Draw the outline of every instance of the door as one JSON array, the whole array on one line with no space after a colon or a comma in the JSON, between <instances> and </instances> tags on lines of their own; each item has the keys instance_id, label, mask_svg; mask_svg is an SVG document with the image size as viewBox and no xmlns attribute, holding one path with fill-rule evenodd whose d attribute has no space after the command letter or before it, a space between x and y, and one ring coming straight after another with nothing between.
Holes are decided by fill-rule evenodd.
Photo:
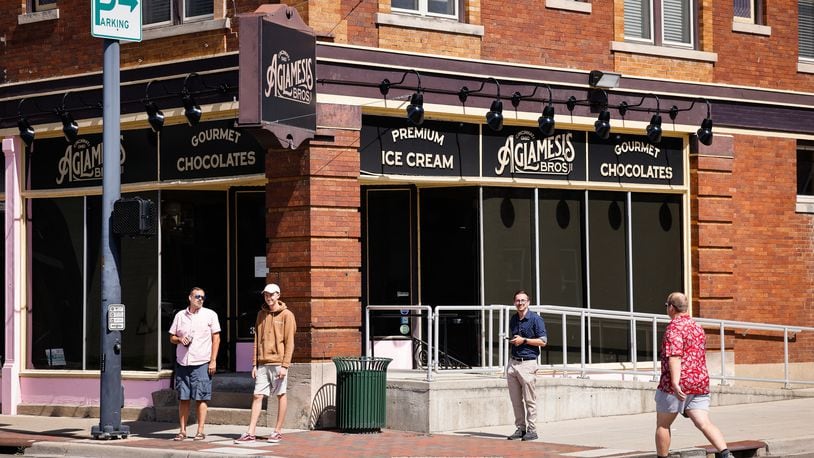
<instances>
[{"instance_id":1,"label":"door","mask_svg":"<svg viewBox=\"0 0 814 458\"><path fill-rule=\"evenodd\" d=\"M266 283L267 266L266 259L267 248L265 230L266 226L265 195L265 188L233 188L230 192L230 200L231 288L231 302L229 318L228 343L230 369L239 372L251 371L253 338L256 315L263 303L262 291Z\"/></svg>"}]
</instances>

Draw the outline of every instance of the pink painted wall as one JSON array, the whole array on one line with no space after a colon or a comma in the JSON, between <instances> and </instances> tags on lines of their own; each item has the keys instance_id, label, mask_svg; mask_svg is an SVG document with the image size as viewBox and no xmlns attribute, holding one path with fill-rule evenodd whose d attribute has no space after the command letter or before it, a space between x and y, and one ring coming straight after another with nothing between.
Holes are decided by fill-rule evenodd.
<instances>
[{"instance_id":1,"label":"pink painted wall","mask_svg":"<svg viewBox=\"0 0 814 458\"><path fill-rule=\"evenodd\" d=\"M252 361L253 357L252 353L253 349L253 342L238 342L236 345L236 372L251 372L252 368Z\"/></svg>"},{"instance_id":2,"label":"pink painted wall","mask_svg":"<svg viewBox=\"0 0 814 458\"><path fill-rule=\"evenodd\" d=\"M98 379L84 379L28 377L22 376L21 379L22 404L70 405L100 405L100 387ZM134 380L122 380L125 392L125 407L145 407L152 406L152 393L159 390L169 388L170 384L170 379L163 379L154 381Z\"/></svg>"}]
</instances>

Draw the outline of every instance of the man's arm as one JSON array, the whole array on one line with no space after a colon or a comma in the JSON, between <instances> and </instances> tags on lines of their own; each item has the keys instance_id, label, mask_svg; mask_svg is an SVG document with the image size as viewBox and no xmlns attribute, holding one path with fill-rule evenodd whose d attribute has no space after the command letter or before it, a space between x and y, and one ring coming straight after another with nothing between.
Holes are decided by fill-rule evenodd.
<instances>
[{"instance_id":1,"label":"man's arm","mask_svg":"<svg viewBox=\"0 0 814 458\"><path fill-rule=\"evenodd\" d=\"M686 397L680 387L681 365L681 360L682 360L680 356L670 356L668 360L668 365L670 373L672 388L675 395L678 399L683 401Z\"/></svg>"},{"instance_id":2,"label":"man's arm","mask_svg":"<svg viewBox=\"0 0 814 458\"><path fill-rule=\"evenodd\" d=\"M210 376L214 374L216 370L216 361L218 353L220 342L220 333L212 333L212 346L210 360L208 368Z\"/></svg>"}]
</instances>

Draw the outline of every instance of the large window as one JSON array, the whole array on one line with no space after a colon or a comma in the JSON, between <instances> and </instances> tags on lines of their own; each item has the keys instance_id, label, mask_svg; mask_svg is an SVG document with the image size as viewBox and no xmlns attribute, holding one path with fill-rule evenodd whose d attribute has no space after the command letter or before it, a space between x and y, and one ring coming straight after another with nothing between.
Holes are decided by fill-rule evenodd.
<instances>
[{"instance_id":1,"label":"large window","mask_svg":"<svg viewBox=\"0 0 814 458\"><path fill-rule=\"evenodd\" d=\"M694 0L624 0L624 31L626 40L648 43L659 46L671 46L691 48L695 46L694 33L696 12Z\"/></svg>"},{"instance_id":2,"label":"large window","mask_svg":"<svg viewBox=\"0 0 814 458\"><path fill-rule=\"evenodd\" d=\"M392 0L392 8L394 12L401 12L424 15L425 16L435 16L457 18L458 14L457 8L459 0Z\"/></svg>"},{"instance_id":3,"label":"large window","mask_svg":"<svg viewBox=\"0 0 814 458\"><path fill-rule=\"evenodd\" d=\"M757 24L762 24L762 0L734 0L733 11L733 16L736 21Z\"/></svg>"},{"instance_id":4,"label":"large window","mask_svg":"<svg viewBox=\"0 0 814 458\"><path fill-rule=\"evenodd\" d=\"M797 195L808 196L814 196L814 145L798 144L797 155Z\"/></svg>"},{"instance_id":5,"label":"large window","mask_svg":"<svg viewBox=\"0 0 814 458\"><path fill-rule=\"evenodd\" d=\"M144 26L181 24L187 22L213 18L213 0L145 0L142 6L142 21Z\"/></svg>"},{"instance_id":6,"label":"large window","mask_svg":"<svg viewBox=\"0 0 814 458\"><path fill-rule=\"evenodd\" d=\"M799 59L806 60L814 60L814 0L798 0L798 28L799 50Z\"/></svg>"}]
</instances>

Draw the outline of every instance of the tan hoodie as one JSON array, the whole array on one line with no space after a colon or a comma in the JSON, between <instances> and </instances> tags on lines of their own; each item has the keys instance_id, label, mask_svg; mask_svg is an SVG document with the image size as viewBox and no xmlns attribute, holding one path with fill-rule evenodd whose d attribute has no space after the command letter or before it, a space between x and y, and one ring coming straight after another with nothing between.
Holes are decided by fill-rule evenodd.
<instances>
[{"instance_id":1,"label":"tan hoodie","mask_svg":"<svg viewBox=\"0 0 814 458\"><path fill-rule=\"evenodd\" d=\"M266 365L280 365L287 368L291 365L294 347L294 337L296 329L295 315L280 301L281 309L273 313L265 302L257 316L255 328L253 359L253 366Z\"/></svg>"}]
</instances>

